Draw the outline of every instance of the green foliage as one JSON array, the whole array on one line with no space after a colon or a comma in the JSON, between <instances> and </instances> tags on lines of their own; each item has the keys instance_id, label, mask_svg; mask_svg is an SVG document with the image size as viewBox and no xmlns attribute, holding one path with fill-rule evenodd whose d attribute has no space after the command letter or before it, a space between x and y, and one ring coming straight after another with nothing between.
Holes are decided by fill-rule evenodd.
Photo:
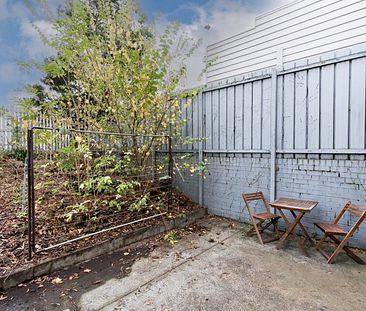
<instances>
[{"instance_id":1,"label":"green foliage","mask_svg":"<svg viewBox=\"0 0 366 311\"><path fill-rule=\"evenodd\" d=\"M148 205L148 201L150 197L150 193L147 193L139 199L131 204L129 208L129 211L134 212L140 212L146 209L147 209Z\"/></svg>"},{"instance_id":2,"label":"green foliage","mask_svg":"<svg viewBox=\"0 0 366 311\"><path fill-rule=\"evenodd\" d=\"M96 191L99 193L109 193L113 190L112 186L113 182L110 176L101 176L103 177L98 177L95 179L96 185Z\"/></svg>"},{"instance_id":3,"label":"green foliage","mask_svg":"<svg viewBox=\"0 0 366 311\"><path fill-rule=\"evenodd\" d=\"M73 211L71 212L81 213L88 212L89 210L87 203L90 203L90 200L83 202L79 204L76 204L67 206L67 209Z\"/></svg>"},{"instance_id":4,"label":"green foliage","mask_svg":"<svg viewBox=\"0 0 366 311\"><path fill-rule=\"evenodd\" d=\"M173 230L171 231L170 231L164 235L164 239L168 244L172 246L177 242L179 238L177 233Z\"/></svg>"},{"instance_id":5,"label":"green foliage","mask_svg":"<svg viewBox=\"0 0 366 311\"><path fill-rule=\"evenodd\" d=\"M195 94L198 90L192 90L189 94L180 92L185 79L187 61L199 44L186 33L182 31L177 23L168 24L164 30L156 29L154 25L147 23L135 0L95 0L91 1L75 0L66 2L65 6L61 8L56 16L50 15L48 9L44 10L57 35L50 38L45 37L40 29L35 26L44 42L56 51L56 55L45 59L40 63L31 62L23 65L28 68L36 67L44 77L39 84L27 86L27 90L33 97L20 99L20 105L27 114L26 118L33 119L40 111L46 116L52 117L56 125L77 129L88 129L137 134L165 134L172 129L175 136L179 137L180 127L185 121L181 120L180 99ZM149 143L138 147L137 140L132 140L132 148L133 160L143 164L147 159L150 147ZM153 140L157 146L167 142L157 138ZM124 163L120 163L115 169L124 169ZM112 159L106 156L107 163L101 163L100 169ZM46 6L32 8L35 13ZM68 168L73 166L70 161Z\"/></svg>"},{"instance_id":6,"label":"green foliage","mask_svg":"<svg viewBox=\"0 0 366 311\"><path fill-rule=\"evenodd\" d=\"M99 176L101 177L89 178L85 180L85 181L80 184L80 190L81 190L86 193L109 193L113 192L113 181L111 177L109 176Z\"/></svg>"},{"instance_id":7,"label":"green foliage","mask_svg":"<svg viewBox=\"0 0 366 311\"><path fill-rule=\"evenodd\" d=\"M54 56L46 58L40 62L31 61L21 65L28 70L34 68L40 71L42 78L39 84L25 86L31 96L20 100L20 106L26 114L23 120L24 126L34 123L38 114L52 118L55 127L61 127L136 134L165 134L170 131L179 143L188 144L199 141L195 138L181 137L181 127L187 121L182 118L180 101L187 97L186 106L193 104L191 98L198 90L182 92L186 76L186 63L200 43L192 38L175 23L168 24L164 29L157 29L155 25L147 22L139 8L137 0L72 0L61 6L56 15L52 15L45 4L32 7L32 12L49 21L57 36L47 37L34 25L44 43L49 46L56 52ZM137 167L143 167L149 159L152 143L156 149L166 143L165 139L155 138L150 142L139 143L135 137L129 143L129 154L106 154L96 159L95 174L133 173L136 175L142 172ZM83 141L78 141L58 154L60 165L64 171L70 173L70 184L75 178L79 187L84 175L90 176L90 161L87 150L81 150L88 145ZM51 132L41 134L35 144L48 145L56 139ZM198 170L190 168L191 172Z\"/></svg>"},{"instance_id":8,"label":"green foliage","mask_svg":"<svg viewBox=\"0 0 366 311\"><path fill-rule=\"evenodd\" d=\"M140 187L141 185L141 183L137 181L131 180L133 181L124 182L126 181L121 181L119 185L118 185L116 189L118 194L123 195L121 194L125 194L128 190L131 190L137 187Z\"/></svg>"},{"instance_id":9,"label":"green foliage","mask_svg":"<svg viewBox=\"0 0 366 311\"><path fill-rule=\"evenodd\" d=\"M88 200L81 203L79 203L67 206L67 210L70 210L64 216L64 222L67 223L74 221L75 217L76 216L81 213L87 213L89 210L87 203L89 203L92 201Z\"/></svg>"},{"instance_id":10,"label":"green foliage","mask_svg":"<svg viewBox=\"0 0 366 311\"><path fill-rule=\"evenodd\" d=\"M10 154L8 155L12 158L16 160L24 162L27 156L27 151L23 149L18 148L13 150L12 150Z\"/></svg>"},{"instance_id":11,"label":"green foliage","mask_svg":"<svg viewBox=\"0 0 366 311\"><path fill-rule=\"evenodd\" d=\"M95 191L96 179L94 178L88 178L88 179L81 183L80 186L80 190L87 193L94 193Z\"/></svg>"},{"instance_id":12,"label":"green foliage","mask_svg":"<svg viewBox=\"0 0 366 311\"><path fill-rule=\"evenodd\" d=\"M123 202L118 201L120 200L114 199L110 201L109 201L108 205L109 207L118 211L121 211L123 206Z\"/></svg>"},{"instance_id":13,"label":"green foliage","mask_svg":"<svg viewBox=\"0 0 366 311\"><path fill-rule=\"evenodd\" d=\"M23 219L27 218L27 212L23 211L21 211L17 213L17 218Z\"/></svg>"},{"instance_id":14,"label":"green foliage","mask_svg":"<svg viewBox=\"0 0 366 311\"><path fill-rule=\"evenodd\" d=\"M114 171L110 169L113 168L114 170L116 159L116 157L112 155L108 154L106 155L104 155L97 158L95 162L95 168L96 172L103 172L109 169L108 171Z\"/></svg>"},{"instance_id":15,"label":"green foliage","mask_svg":"<svg viewBox=\"0 0 366 311\"><path fill-rule=\"evenodd\" d=\"M57 164L63 171L70 172L74 171L76 166L76 150L73 146L69 145L69 146L59 149L56 154L56 158Z\"/></svg>"}]
</instances>

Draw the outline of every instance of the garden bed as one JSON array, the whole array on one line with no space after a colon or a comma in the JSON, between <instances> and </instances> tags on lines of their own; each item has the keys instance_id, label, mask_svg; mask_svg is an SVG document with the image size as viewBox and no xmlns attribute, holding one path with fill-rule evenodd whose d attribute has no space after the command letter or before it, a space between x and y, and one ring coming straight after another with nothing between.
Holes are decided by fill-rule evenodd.
<instances>
[{"instance_id":1,"label":"garden bed","mask_svg":"<svg viewBox=\"0 0 366 311\"><path fill-rule=\"evenodd\" d=\"M179 191L174 189L171 194L159 182L148 185L150 196L146 208L139 210L132 210L125 206L114 208L110 204L114 197L109 193L91 194L83 194L65 190L65 176L49 168L46 162L36 161L36 182L35 186L36 202L36 253L31 261L27 260L28 249L27 238L27 222L26 205L22 209L23 163L12 159L0 159L0 172L2 179L0 186L0 217L1 221L0 238L0 276L6 275L15 269L67 254L80 248L84 248L121 235L130 233L145 227L161 223L165 220L171 219L181 214L200 208L198 204L194 203ZM115 226L162 213L167 212L164 216L146 220L127 226L85 238L76 242L63 245L47 251L40 251L46 247L71 239ZM70 206L77 206L71 210Z\"/></svg>"}]
</instances>

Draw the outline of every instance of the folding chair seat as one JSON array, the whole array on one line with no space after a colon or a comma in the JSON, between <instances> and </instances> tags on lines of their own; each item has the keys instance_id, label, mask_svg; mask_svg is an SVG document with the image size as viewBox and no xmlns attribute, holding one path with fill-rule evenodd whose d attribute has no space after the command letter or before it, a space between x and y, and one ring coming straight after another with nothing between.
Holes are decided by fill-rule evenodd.
<instances>
[{"instance_id":1,"label":"folding chair seat","mask_svg":"<svg viewBox=\"0 0 366 311\"><path fill-rule=\"evenodd\" d=\"M347 254L349 256L359 264L366 264L364 260L359 257L346 245L349 239L350 239L366 217L366 208L358 205L352 204L351 202L347 202L341 211L335 219L333 223L329 224L325 223L314 223L324 234L323 236L316 245L316 249L326 258L328 263L333 263L335 259L343 249ZM353 226L352 226L348 232L338 225L339 221L346 212L348 212L357 218L357 219ZM331 255L328 255L321 247L323 243L328 237L334 242L336 243L337 247ZM343 237L342 241L335 236L341 236Z\"/></svg>"},{"instance_id":2,"label":"folding chair seat","mask_svg":"<svg viewBox=\"0 0 366 311\"><path fill-rule=\"evenodd\" d=\"M242 194L244 201L252 222L252 227L247 233L247 235L257 234L259 240L262 245L269 242L274 241L279 239L279 232L277 226L278 219L282 218L278 215L271 213L269 205L267 201L266 201L262 192L257 192L253 193L244 193ZM256 213L253 212L253 207L249 204L253 201L262 202L266 212ZM272 231L276 233L275 237L267 240L263 240L262 233L272 225L274 230Z\"/></svg>"},{"instance_id":3,"label":"folding chair seat","mask_svg":"<svg viewBox=\"0 0 366 311\"><path fill-rule=\"evenodd\" d=\"M343 230L339 225L335 224L317 223L315 223L316 226L325 233L327 234L340 235L347 235L347 231Z\"/></svg>"},{"instance_id":4,"label":"folding chair seat","mask_svg":"<svg viewBox=\"0 0 366 311\"><path fill-rule=\"evenodd\" d=\"M278 215L271 213L261 213L257 214L253 214L253 217L260 220L265 220L272 219L276 217L278 217Z\"/></svg>"}]
</instances>

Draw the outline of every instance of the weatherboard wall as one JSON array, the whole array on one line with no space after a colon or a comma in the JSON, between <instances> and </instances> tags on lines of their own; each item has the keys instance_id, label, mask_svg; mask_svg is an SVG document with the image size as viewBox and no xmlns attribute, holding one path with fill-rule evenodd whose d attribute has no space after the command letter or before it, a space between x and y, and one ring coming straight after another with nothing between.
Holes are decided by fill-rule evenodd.
<instances>
[{"instance_id":1,"label":"weatherboard wall","mask_svg":"<svg viewBox=\"0 0 366 311\"><path fill-rule=\"evenodd\" d=\"M366 42L366 0L299 0L259 16L255 20L255 24L253 28L210 45L207 48L207 60L214 60L213 66L209 67L207 74L207 83L235 76L268 68L282 63L298 61L307 58L316 57L321 54L349 47Z\"/></svg>"}]
</instances>

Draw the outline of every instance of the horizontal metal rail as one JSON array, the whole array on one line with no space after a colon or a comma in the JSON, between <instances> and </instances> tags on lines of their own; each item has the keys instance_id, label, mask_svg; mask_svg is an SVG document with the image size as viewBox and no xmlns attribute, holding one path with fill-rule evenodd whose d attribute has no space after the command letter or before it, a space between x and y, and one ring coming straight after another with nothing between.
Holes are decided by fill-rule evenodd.
<instances>
[{"instance_id":1,"label":"horizontal metal rail","mask_svg":"<svg viewBox=\"0 0 366 311\"><path fill-rule=\"evenodd\" d=\"M342 56L327 60L322 61L312 64L301 66L295 68L287 69L277 72L277 76L279 76L297 72L305 70L308 70L338 63L340 62L352 60L361 58L366 57L366 52L362 52L351 55Z\"/></svg>"},{"instance_id":2,"label":"horizontal metal rail","mask_svg":"<svg viewBox=\"0 0 366 311\"><path fill-rule=\"evenodd\" d=\"M176 149L172 150L172 153L198 153L199 151L194 149L190 150L191 149L183 150L185 149L181 149L177 150ZM157 150L154 152L159 153L167 153L170 151L166 150Z\"/></svg>"},{"instance_id":3,"label":"horizontal metal rail","mask_svg":"<svg viewBox=\"0 0 366 311\"><path fill-rule=\"evenodd\" d=\"M65 128L59 128L45 127L35 126L30 129L32 130L36 130L57 131L64 131L66 135L68 131L69 132L72 132L88 134L105 135L112 135L126 137L152 137L169 138L169 134L156 135L158 134L134 134L128 133L108 132L102 132L86 130L69 129Z\"/></svg>"},{"instance_id":4,"label":"horizontal metal rail","mask_svg":"<svg viewBox=\"0 0 366 311\"><path fill-rule=\"evenodd\" d=\"M366 154L366 149L285 149L283 150L277 150L276 153L279 154L341 154L348 155L346 154L353 155L361 155Z\"/></svg>"},{"instance_id":5,"label":"horizontal metal rail","mask_svg":"<svg viewBox=\"0 0 366 311\"><path fill-rule=\"evenodd\" d=\"M158 217L167 214L167 212L166 212L158 214L133 221L119 225L101 230L96 232L91 233L72 239L53 245L42 249L37 251L38 252L47 251L61 246L75 242L92 236L110 231L134 224L140 222Z\"/></svg>"},{"instance_id":6,"label":"horizontal metal rail","mask_svg":"<svg viewBox=\"0 0 366 311\"><path fill-rule=\"evenodd\" d=\"M205 93L226 88L244 84L253 82L265 79L271 78L271 74L263 74L265 75L261 75L237 81L233 81L233 82L221 85L205 88L206 89L202 90L202 93Z\"/></svg>"},{"instance_id":7,"label":"horizontal metal rail","mask_svg":"<svg viewBox=\"0 0 366 311\"><path fill-rule=\"evenodd\" d=\"M355 155L366 155L366 149L280 149L276 150L276 154L341 154L348 155L346 154ZM217 153L221 154L225 153L232 154L269 154L270 150L255 149L239 150L215 150L205 149L202 153L210 154ZM173 153L198 153L198 150L174 150ZM168 152L164 150L157 151L155 152L164 153Z\"/></svg>"},{"instance_id":8,"label":"horizontal metal rail","mask_svg":"<svg viewBox=\"0 0 366 311\"><path fill-rule=\"evenodd\" d=\"M203 153L225 153L248 154L261 154L270 153L270 150L260 150L256 149L240 150L209 150L205 149L207 150L203 150Z\"/></svg>"}]
</instances>

